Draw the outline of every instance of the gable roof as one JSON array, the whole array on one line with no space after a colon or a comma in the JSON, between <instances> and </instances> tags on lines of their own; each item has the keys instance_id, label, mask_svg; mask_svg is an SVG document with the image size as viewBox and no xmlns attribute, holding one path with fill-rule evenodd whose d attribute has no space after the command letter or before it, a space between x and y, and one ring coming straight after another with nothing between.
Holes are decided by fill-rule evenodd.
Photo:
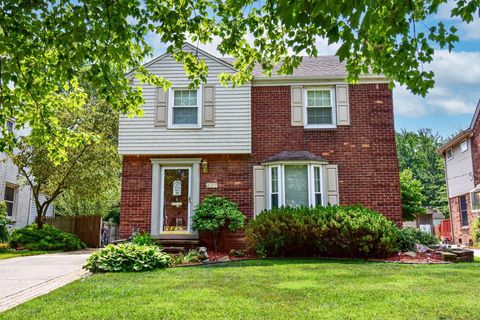
<instances>
[{"instance_id":1,"label":"gable roof","mask_svg":"<svg viewBox=\"0 0 480 320\"><path fill-rule=\"evenodd\" d=\"M478 118L480 111L480 98L477 104L475 112L471 122L469 128L463 130L450 139L437 149L437 153L441 155L443 155L447 150L456 145L466 138L470 137L473 133L473 129L476 122Z\"/></svg>"}]
</instances>

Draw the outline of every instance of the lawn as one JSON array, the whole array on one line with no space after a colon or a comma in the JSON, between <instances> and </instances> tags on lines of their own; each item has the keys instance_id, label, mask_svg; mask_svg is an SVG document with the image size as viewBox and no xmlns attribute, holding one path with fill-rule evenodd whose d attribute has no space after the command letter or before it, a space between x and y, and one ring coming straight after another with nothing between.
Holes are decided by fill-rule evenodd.
<instances>
[{"instance_id":1,"label":"lawn","mask_svg":"<svg viewBox=\"0 0 480 320\"><path fill-rule=\"evenodd\" d=\"M480 263L440 265L407 265L340 260L257 260L216 266L176 268L136 274L98 274L76 282L49 294L26 303L1 315L3 319L231 319L480 319Z\"/></svg>"},{"instance_id":2,"label":"lawn","mask_svg":"<svg viewBox=\"0 0 480 320\"><path fill-rule=\"evenodd\" d=\"M8 249L0 249L0 260L5 259L24 256L39 255L41 254L52 253L51 251L19 251Z\"/></svg>"}]
</instances>

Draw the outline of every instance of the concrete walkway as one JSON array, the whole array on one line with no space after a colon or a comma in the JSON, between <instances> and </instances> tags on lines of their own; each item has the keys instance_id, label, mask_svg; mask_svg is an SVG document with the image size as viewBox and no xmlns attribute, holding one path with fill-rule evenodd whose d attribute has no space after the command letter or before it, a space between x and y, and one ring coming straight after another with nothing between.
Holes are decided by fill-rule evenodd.
<instances>
[{"instance_id":1,"label":"concrete walkway","mask_svg":"<svg viewBox=\"0 0 480 320\"><path fill-rule=\"evenodd\" d=\"M0 312L8 309L63 286L89 273L81 268L92 251L78 251L78 252L51 254L13 258L0 260Z\"/></svg>"}]
</instances>

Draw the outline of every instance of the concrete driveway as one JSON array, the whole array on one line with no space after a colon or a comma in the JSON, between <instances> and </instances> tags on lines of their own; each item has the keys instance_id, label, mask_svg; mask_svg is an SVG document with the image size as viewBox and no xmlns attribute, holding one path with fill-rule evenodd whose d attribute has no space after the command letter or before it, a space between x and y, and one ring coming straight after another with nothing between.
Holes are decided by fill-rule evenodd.
<instances>
[{"instance_id":1,"label":"concrete driveway","mask_svg":"<svg viewBox=\"0 0 480 320\"><path fill-rule=\"evenodd\" d=\"M13 307L26 301L47 293L88 274L88 273L81 268L92 251L78 251L78 252L50 254L13 258L0 260L0 312Z\"/></svg>"}]
</instances>

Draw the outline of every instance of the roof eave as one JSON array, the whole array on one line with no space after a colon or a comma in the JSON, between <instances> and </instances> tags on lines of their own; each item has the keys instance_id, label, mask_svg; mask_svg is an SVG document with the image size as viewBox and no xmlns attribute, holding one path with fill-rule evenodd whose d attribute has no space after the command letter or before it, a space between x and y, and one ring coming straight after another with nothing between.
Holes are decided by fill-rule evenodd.
<instances>
[{"instance_id":1,"label":"roof eave","mask_svg":"<svg viewBox=\"0 0 480 320\"><path fill-rule=\"evenodd\" d=\"M471 129L467 129L462 131L455 136L440 147L436 150L439 155L442 155L450 148L456 145L466 138L468 138L472 136L472 131Z\"/></svg>"}]
</instances>

